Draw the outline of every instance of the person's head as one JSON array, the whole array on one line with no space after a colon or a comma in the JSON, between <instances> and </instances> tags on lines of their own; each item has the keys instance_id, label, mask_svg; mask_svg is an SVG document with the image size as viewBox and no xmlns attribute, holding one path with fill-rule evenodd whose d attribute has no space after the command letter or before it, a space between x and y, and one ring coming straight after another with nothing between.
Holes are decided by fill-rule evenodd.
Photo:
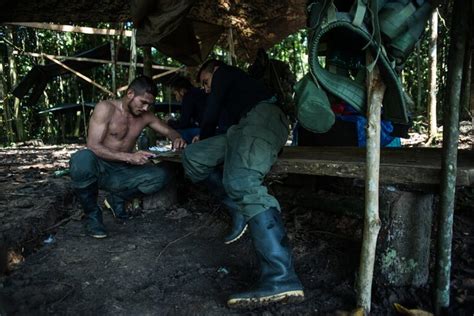
<instances>
[{"instance_id":1,"label":"person's head","mask_svg":"<svg viewBox=\"0 0 474 316\"><path fill-rule=\"evenodd\" d=\"M223 62L215 59L211 59L207 61L200 67L200 68L198 72L197 78L203 88L205 89L206 93L210 93L211 92L211 88L212 78L214 73L220 66L226 64Z\"/></svg>"},{"instance_id":2,"label":"person's head","mask_svg":"<svg viewBox=\"0 0 474 316\"><path fill-rule=\"evenodd\" d=\"M184 96L188 91L194 87L189 79L183 76L178 76L170 83L170 87L172 91L172 92L175 96L176 100L179 102L181 102Z\"/></svg>"},{"instance_id":3,"label":"person's head","mask_svg":"<svg viewBox=\"0 0 474 316\"><path fill-rule=\"evenodd\" d=\"M145 112L154 104L155 98L157 94L157 88L153 81L150 77L144 76L139 76L132 81L129 85L127 89L125 98L129 101L127 102L130 113L135 116L138 116Z\"/></svg>"}]
</instances>

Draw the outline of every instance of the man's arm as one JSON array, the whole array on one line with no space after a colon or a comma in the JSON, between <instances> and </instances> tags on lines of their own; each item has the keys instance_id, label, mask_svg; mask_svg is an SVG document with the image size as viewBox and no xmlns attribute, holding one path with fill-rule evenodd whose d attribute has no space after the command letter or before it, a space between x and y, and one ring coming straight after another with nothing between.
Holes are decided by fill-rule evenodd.
<instances>
[{"instance_id":1,"label":"man's arm","mask_svg":"<svg viewBox=\"0 0 474 316\"><path fill-rule=\"evenodd\" d=\"M106 160L117 161L121 161L137 165L141 165L147 162L149 157L154 155L150 153L140 151L133 153L121 152L109 149L109 148L103 145L104 140L107 134L111 115L112 115L114 110L113 105L106 101L102 101L96 105L92 116L89 123L88 137L87 142L87 147L95 153L99 157Z\"/></svg>"},{"instance_id":2,"label":"man's arm","mask_svg":"<svg viewBox=\"0 0 474 316\"><path fill-rule=\"evenodd\" d=\"M158 118L152 113L149 113L150 117L150 121L148 124L152 129L171 140L173 144L173 148L178 149L180 149L186 147L186 143L179 133L175 130L166 124Z\"/></svg>"}]
</instances>

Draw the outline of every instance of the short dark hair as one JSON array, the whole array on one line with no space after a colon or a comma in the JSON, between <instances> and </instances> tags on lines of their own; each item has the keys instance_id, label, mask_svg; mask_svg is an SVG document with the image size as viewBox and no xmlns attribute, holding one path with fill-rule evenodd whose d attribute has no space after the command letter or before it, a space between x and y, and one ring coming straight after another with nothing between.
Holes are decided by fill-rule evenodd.
<instances>
[{"instance_id":1,"label":"short dark hair","mask_svg":"<svg viewBox=\"0 0 474 316\"><path fill-rule=\"evenodd\" d=\"M190 80L186 77L179 75L178 75L171 81L169 85L172 90L177 91L182 89L189 90L193 88L194 87Z\"/></svg>"},{"instance_id":2,"label":"short dark hair","mask_svg":"<svg viewBox=\"0 0 474 316\"><path fill-rule=\"evenodd\" d=\"M215 59L210 59L208 60L202 64L197 74L197 79L198 83L200 81L200 77L202 72L207 72L212 73L215 67L218 67L226 64L222 61Z\"/></svg>"},{"instance_id":3,"label":"short dark hair","mask_svg":"<svg viewBox=\"0 0 474 316\"><path fill-rule=\"evenodd\" d=\"M136 94L141 95L145 93L149 93L156 97L158 93L156 85L150 77L142 75L135 78L128 86L127 90L132 89Z\"/></svg>"}]
</instances>

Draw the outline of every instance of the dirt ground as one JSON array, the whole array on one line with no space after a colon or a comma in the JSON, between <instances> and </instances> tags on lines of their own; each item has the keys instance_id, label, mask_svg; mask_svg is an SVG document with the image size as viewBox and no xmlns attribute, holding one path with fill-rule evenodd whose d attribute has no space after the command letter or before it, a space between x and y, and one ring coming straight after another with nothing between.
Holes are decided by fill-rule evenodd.
<instances>
[{"instance_id":1,"label":"dirt ground","mask_svg":"<svg viewBox=\"0 0 474 316\"><path fill-rule=\"evenodd\" d=\"M350 193L338 190L338 181L331 185L316 185L314 181L291 177L267 178L270 189L282 203L285 223L295 256L297 271L305 288L306 300L299 304L271 307L254 311L236 311L228 309L225 304L227 296L235 291L246 289L257 278L257 264L248 234L233 245L224 245L222 239L228 228L229 220L224 210L204 191L184 181L178 184L178 203L171 207L137 210L133 219L124 224L115 222L109 212L104 212L105 223L110 233L109 239L97 240L84 236L80 219L81 211L72 194L68 176L60 173L67 165L69 155L80 147L76 145L54 146L27 146L0 150L0 243L0 315L88 314L115 315L315 315L342 315L355 307L354 283L358 267L362 225L361 217L323 212L317 204L318 197L333 194L359 195L362 189L361 184L354 184ZM470 188L458 191L454 227L451 315L474 315L474 215L473 211L474 191ZM409 307L432 311L433 277L434 266L430 268L430 282L422 288L391 287L375 282L373 292L372 315L394 315L393 302ZM314 199L314 203L304 203L309 198Z\"/></svg>"}]
</instances>

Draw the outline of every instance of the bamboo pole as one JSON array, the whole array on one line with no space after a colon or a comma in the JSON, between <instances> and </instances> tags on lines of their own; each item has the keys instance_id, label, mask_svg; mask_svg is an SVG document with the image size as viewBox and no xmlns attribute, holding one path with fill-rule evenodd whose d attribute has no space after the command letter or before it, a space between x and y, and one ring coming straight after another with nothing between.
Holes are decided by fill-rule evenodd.
<instances>
[{"instance_id":1,"label":"bamboo pole","mask_svg":"<svg viewBox=\"0 0 474 316\"><path fill-rule=\"evenodd\" d=\"M95 86L101 90L111 95L114 95L114 93L101 85L93 81L93 80L79 72L73 69L59 61L47 55L45 55L46 58L61 66L74 74L87 82Z\"/></svg>"},{"instance_id":2,"label":"bamboo pole","mask_svg":"<svg viewBox=\"0 0 474 316\"><path fill-rule=\"evenodd\" d=\"M228 65L233 65L233 59L235 55L235 49L234 44L233 31L232 27L229 27L228 31L228 35L227 40L228 38L229 51Z\"/></svg>"},{"instance_id":3,"label":"bamboo pole","mask_svg":"<svg viewBox=\"0 0 474 316\"><path fill-rule=\"evenodd\" d=\"M16 130L16 139L19 141L23 141L25 138L25 134L23 122L23 117L22 113L20 109L20 101L18 97L12 96L13 102L13 119L15 124ZM18 74L16 66L16 60L11 53L13 52L11 46L8 46L8 55L10 56L8 59L9 64L9 68L10 86L15 87L18 82ZM13 44L14 40L13 28L8 26L6 29L6 36Z\"/></svg>"},{"instance_id":4,"label":"bamboo pole","mask_svg":"<svg viewBox=\"0 0 474 316\"><path fill-rule=\"evenodd\" d=\"M136 36L136 29L133 29L133 34L131 38L130 57L129 77L128 81L129 83L136 77L137 59L137 55Z\"/></svg>"},{"instance_id":5,"label":"bamboo pole","mask_svg":"<svg viewBox=\"0 0 474 316\"><path fill-rule=\"evenodd\" d=\"M117 54L115 41L113 38L110 42L111 56L112 61L111 68L112 88L113 95L116 95L117 93L116 74L116 64L117 60L116 56Z\"/></svg>"},{"instance_id":6,"label":"bamboo pole","mask_svg":"<svg viewBox=\"0 0 474 316\"><path fill-rule=\"evenodd\" d=\"M432 13L431 21L430 26L431 30L429 46L429 60L430 64L429 69L429 99L427 113L428 111L429 135L430 140L437 135L437 79L437 50L438 28L438 11L436 8Z\"/></svg>"},{"instance_id":7,"label":"bamboo pole","mask_svg":"<svg viewBox=\"0 0 474 316\"><path fill-rule=\"evenodd\" d=\"M159 78L167 75L181 70L184 69L184 66L181 66L181 67L169 70L162 73L158 74L154 76L152 76L152 79L155 80ZM117 92L121 92L127 89L128 87L128 85L124 85L126 86L119 87L117 90Z\"/></svg>"},{"instance_id":8,"label":"bamboo pole","mask_svg":"<svg viewBox=\"0 0 474 316\"><path fill-rule=\"evenodd\" d=\"M3 56L0 55L1 59L0 62L0 101L2 101L5 126L6 138L7 142L10 143L14 141L13 136L14 135L13 131L12 122L9 104L8 92L5 80L6 76L4 72Z\"/></svg>"},{"instance_id":9,"label":"bamboo pole","mask_svg":"<svg viewBox=\"0 0 474 316\"><path fill-rule=\"evenodd\" d=\"M152 77L152 57L151 46L144 46L142 47L143 51L143 73L145 76Z\"/></svg>"},{"instance_id":10,"label":"bamboo pole","mask_svg":"<svg viewBox=\"0 0 474 316\"><path fill-rule=\"evenodd\" d=\"M448 67L447 90L449 93L444 111L443 148L441 176L441 184L440 207L438 222L436 280L435 311L437 315L443 315L450 302L450 283L451 261L453 216L454 210L457 163L458 142L459 134L459 119L460 97L462 82L463 65L465 52L466 37L471 35L467 32L468 15L470 12L470 1L466 0L456 0L453 5L452 26L450 36L451 40L449 50Z\"/></svg>"},{"instance_id":11,"label":"bamboo pole","mask_svg":"<svg viewBox=\"0 0 474 316\"><path fill-rule=\"evenodd\" d=\"M366 163L365 198L365 211L363 237L357 286L357 304L364 309L365 313L370 313L371 301L371 295L376 248L377 239L381 224L379 216L379 178L380 156L380 131L381 109L382 102L386 87L381 77L378 67L376 66L368 75L368 109ZM372 59L368 54L367 59L367 64L372 63Z\"/></svg>"},{"instance_id":12,"label":"bamboo pole","mask_svg":"<svg viewBox=\"0 0 474 316\"><path fill-rule=\"evenodd\" d=\"M98 63L108 64L112 63L112 60L96 59L92 58L80 57L69 56L59 55L54 55L41 53L27 52L23 52L13 51L13 55L27 55L33 57L44 58L42 57L48 56L59 60L70 60L87 62ZM177 67L164 66L158 65L151 65L151 63L149 67L153 69L167 70L178 69ZM118 65L129 66L132 64L129 62L117 61L116 64ZM143 63L137 63L136 66L139 67L148 67Z\"/></svg>"},{"instance_id":13,"label":"bamboo pole","mask_svg":"<svg viewBox=\"0 0 474 316\"><path fill-rule=\"evenodd\" d=\"M67 25L62 25L46 23L26 22L16 23L18 22L11 22L6 24L35 28L51 30L63 32L72 32L85 34L96 35L118 36L123 35L128 37L132 37L132 31L125 31L114 29L103 29L90 27L86 27Z\"/></svg>"}]
</instances>

